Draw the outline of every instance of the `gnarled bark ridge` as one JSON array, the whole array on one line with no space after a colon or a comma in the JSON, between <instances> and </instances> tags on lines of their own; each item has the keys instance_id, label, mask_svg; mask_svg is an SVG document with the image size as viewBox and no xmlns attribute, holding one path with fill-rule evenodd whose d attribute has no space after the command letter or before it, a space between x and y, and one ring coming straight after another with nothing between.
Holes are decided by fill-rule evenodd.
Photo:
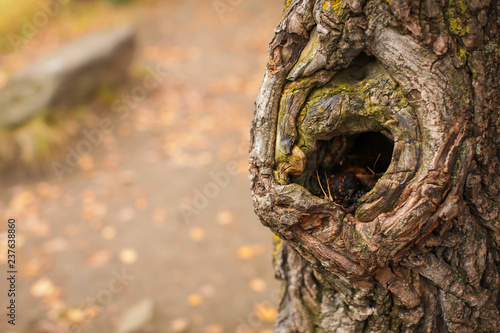
<instances>
[{"instance_id":1,"label":"gnarled bark ridge","mask_svg":"<svg viewBox=\"0 0 500 333\"><path fill-rule=\"evenodd\" d=\"M267 69L257 101L252 128L250 159L251 184L255 210L261 221L277 235L275 262L277 276L284 284L275 332L497 332L500 325L499 271L500 267L500 111L500 2L493 0L464 1L460 0L436 1L291 0L286 3L283 18L270 45Z\"/></svg>"}]
</instances>

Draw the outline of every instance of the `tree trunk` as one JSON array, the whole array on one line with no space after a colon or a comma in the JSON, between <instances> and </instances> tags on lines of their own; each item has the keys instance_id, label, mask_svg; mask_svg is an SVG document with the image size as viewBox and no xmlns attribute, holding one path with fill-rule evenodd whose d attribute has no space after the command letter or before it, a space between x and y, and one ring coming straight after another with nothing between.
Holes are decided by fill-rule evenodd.
<instances>
[{"instance_id":1,"label":"tree trunk","mask_svg":"<svg viewBox=\"0 0 500 333\"><path fill-rule=\"evenodd\" d=\"M275 332L498 332L500 325L500 216L500 111L500 25L500 3L495 0L377 0L368 2L363 0L289 0L270 46L267 69L257 101L252 130L250 159L251 184L255 210L262 222L277 235L275 259L276 275L284 284Z\"/></svg>"}]
</instances>

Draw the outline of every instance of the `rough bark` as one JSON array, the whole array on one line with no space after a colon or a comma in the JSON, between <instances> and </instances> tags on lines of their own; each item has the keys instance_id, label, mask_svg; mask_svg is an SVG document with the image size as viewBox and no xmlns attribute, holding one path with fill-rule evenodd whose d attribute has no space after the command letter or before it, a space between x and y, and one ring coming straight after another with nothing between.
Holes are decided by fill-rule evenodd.
<instances>
[{"instance_id":1,"label":"rough bark","mask_svg":"<svg viewBox=\"0 0 500 333\"><path fill-rule=\"evenodd\" d=\"M499 271L500 267L500 111L500 2L493 0L411 0L370 1L356 0L293 0L286 3L282 20L270 45L267 70L257 100L251 135L250 162L251 184L255 210L261 221L277 235L275 261L277 279L284 281L276 332L497 332L500 325ZM347 153L361 133L380 133L393 141L392 156L385 171L374 170L378 160L370 159L364 171L358 166L363 156L357 158L355 167L347 167Z\"/></svg>"}]
</instances>

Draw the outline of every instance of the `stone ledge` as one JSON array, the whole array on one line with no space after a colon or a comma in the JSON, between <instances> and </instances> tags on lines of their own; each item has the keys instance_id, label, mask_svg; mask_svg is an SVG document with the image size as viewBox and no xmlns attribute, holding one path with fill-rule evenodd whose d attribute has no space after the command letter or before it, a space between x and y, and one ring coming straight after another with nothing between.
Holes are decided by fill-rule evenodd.
<instances>
[{"instance_id":1,"label":"stone ledge","mask_svg":"<svg viewBox=\"0 0 500 333\"><path fill-rule=\"evenodd\" d=\"M69 108L84 101L89 98L101 87L120 84L127 77L127 69L133 58L135 47L135 31L130 25L87 34L64 45L54 52L36 61L30 66L14 75L4 89L0 91L0 128L13 127L23 124L35 116L48 109L57 108Z\"/></svg>"}]
</instances>

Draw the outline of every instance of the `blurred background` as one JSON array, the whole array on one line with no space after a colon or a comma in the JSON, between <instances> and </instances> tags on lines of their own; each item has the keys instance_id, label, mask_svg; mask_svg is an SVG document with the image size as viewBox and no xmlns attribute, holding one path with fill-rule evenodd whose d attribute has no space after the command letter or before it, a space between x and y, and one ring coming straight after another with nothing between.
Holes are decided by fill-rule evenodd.
<instances>
[{"instance_id":1,"label":"blurred background","mask_svg":"<svg viewBox=\"0 0 500 333\"><path fill-rule=\"evenodd\" d=\"M274 280L272 265L272 235L254 216L248 180L248 141L254 103L265 69L267 46L281 17L282 1L247 0L0 0L0 217L0 309L0 332L46 333L61 332L206 332L272 332L280 285ZM16 219L16 326L7 324L8 304L8 218Z\"/></svg>"}]
</instances>

